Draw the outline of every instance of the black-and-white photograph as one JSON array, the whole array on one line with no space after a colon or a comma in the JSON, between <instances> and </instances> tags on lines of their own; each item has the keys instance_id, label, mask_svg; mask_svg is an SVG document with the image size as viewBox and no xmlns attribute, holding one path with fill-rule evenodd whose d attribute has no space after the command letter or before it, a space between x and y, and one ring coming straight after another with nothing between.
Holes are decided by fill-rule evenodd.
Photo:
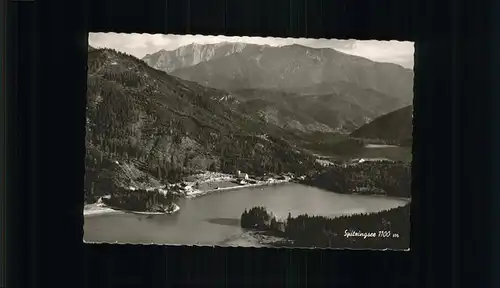
<instances>
[{"instance_id":1,"label":"black-and-white photograph","mask_svg":"<svg viewBox=\"0 0 500 288\"><path fill-rule=\"evenodd\" d=\"M394 41L183 35L107 33L89 33L88 60L84 205L84 242L99 243L265 247L408 250L410 241L411 172L413 119L413 76L414 46L412 42Z\"/></svg>"}]
</instances>

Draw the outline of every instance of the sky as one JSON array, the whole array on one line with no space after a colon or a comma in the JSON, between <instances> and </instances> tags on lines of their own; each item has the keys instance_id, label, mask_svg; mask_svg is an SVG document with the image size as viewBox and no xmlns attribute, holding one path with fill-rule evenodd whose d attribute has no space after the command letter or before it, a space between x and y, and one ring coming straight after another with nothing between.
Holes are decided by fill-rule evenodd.
<instances>
[{"instance_id":1,"label":"sky","mask_svg":"<svg viewBox=\"0 0 500 288\"><path fill-rule=\"evenodd\" d=\"M98 48L112 48L135 56L141 58L148 54L154 53L162 49L169 50L174 50L180 47L194 43L203 44L211 44L221 42L240 42L256 44L266 44L272 46L281 46L285 45L298 44L314 48L332 48L345 53L363 57L378 62L385 62L398 64L404 67L412 69L414 61L414 42L365 40L356 40L352 39L346 40L329 39L299 38L245 37L212 36L196 35L149 34L125 33L89 33L89 45Z\"/></svg>"}]
</instances>

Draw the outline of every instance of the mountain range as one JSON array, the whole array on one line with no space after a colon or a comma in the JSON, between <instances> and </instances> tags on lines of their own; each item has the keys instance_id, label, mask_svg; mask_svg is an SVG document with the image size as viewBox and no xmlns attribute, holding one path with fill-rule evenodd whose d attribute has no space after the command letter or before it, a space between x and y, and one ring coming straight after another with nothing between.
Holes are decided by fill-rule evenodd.
<instances>
[{"instance_id":1,"label":"mountain range","mask_svg":"<svg viewBox=\"0 0 500 288\"><path fill-rule=\"evenodd\" d=\"M210 44L200 44L194 43L184 46L172 51L168 51L163 49L153 54L148 54L141 59L152 67L169 73L177 69L189 67L196 65L200 63L230 55L234 53L242 52L240 51L247 45L243 43L238 43L220 42L222 43Z\"/></svg>"},{"instance_id":2,"label":"mountain range","mask_svg":"<svg viewBox=\"0 0 500 288\"><path fill-rule=\"evenodd\" d=\"M241 43L222 42L215 44L193 44L181 47L173 51L162 50L141 59L153 68L165 71L182 79L196 82L202 85L226 91L241 103L250 104L250 110L260 107L255 113L267 116L270 121L283 127L294 127L302 131L338 131L347 133L379 116L411 104L413 96L413 71L395 64L379 63L360 57L350 55L326 48L319 49L294 44L280 47ZM276 94L280 94L280 101L276 101ZM252 100L247 102L248 94ZM301 109L289 109L293 106Z\"/></svg>"},{"instance_id":3,"label":"mountain range","mask_svg":"<svg viewBox=\"0 0 500 288\"><path fill-rule=\"evenodd\" d=\"M216 44L193 44L181 47L173 51L161 50L151 55L147 55L142 59L149 65L154 68L165 71L186 80L191 80L210 87L228 90L252 88L267 89L276 89L294 92L307 90L319 84L323 87L323 93L335 87L335 83L342 82L352 83L361 88L373 89L401 100L409 106L413 96L413 71L395 64L374 62L365 58L346 54L330 48L313 48L295 44L287 46L276 47L265 45L223 42ZM319 93L312 88L312 93Z\"/></svg>"}]
</instances>

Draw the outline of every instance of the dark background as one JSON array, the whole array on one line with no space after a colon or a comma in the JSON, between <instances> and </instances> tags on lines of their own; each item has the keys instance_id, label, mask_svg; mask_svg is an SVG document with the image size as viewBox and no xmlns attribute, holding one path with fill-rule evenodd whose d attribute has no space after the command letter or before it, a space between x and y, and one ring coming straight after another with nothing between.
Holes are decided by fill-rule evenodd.
<instances>
[{"instance_id":1,"label":"dark background","mask_svg":"<svg viewBox=\"0 0 500 288\"><path fill-rule=\"evenodd\" d=\"M98 0L6 1L7 52L4 84L7 91L7 167L5 171L7 191L7 224L5 231L7 246L7 286L79 287L223 287L227 286L280 287L460 287L500 287L493 284L494 264L491 213L495 188L493 167L495 156L494 127L494 88L498 89L493 67L500 59L492 59L495 43L491 39L495 20L489 1L474 1L467 4L458 1L364 0L309 1L301 0L192 0L164 1ZM87 31L95 32L160 33L323 38L397 40L415 41L415 95L412 230L411 252L396 252L189 247L175 247L83 244L83 210L84 138L87 38Z\"/></svg>"}]
</instances>

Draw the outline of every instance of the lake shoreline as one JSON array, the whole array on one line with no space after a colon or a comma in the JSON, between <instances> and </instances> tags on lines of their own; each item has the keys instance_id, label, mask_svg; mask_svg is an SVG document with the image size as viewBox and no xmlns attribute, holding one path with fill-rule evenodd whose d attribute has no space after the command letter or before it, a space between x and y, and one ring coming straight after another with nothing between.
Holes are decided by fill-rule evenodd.
<instances>
[{"instance_id":1,"label":"lake shoreline","mask_svg":"<svg viewBox=\"0 0 500 288\"><path fill-rule=\"evenodd\" d=\"M392 196L373 193L372 194L354 193L342 193L334 191L329 190L318 186L307 184L302 181L294 179L288 179L284 180L263 181L259 183L254 184L250 184L238 185L216 189L206 190L198 190L194 189L193 192L189 192L181 196L182 197L188 199L195 198L208 195L217 192L228 191L246 188L253 188L284 184L299 184L320 189L325 191L334 193L342 195L350 195L364 197L376 197L385 198L403 201L407 202L411 202L411 197L396 197ZM230 181L223 181L226 182L232 182Z\"/></svg>"},{"instance_id":2,"label":"lake shoreline","mask_svg":"<svg viewBox=\"0 0 500 288\"><path fill-rule=\"evenodd\" d=\"M253 177L249 177L247 173L241 173L246 176L239 177L232 174L208 171L204 171L187 177L183 181L176 183L168 184L166 189L175 190L178 195L183 198L193 198L207 195L215 192L263 186L286 183L290 182L294 180L294 176L278 175L280 176L269 177L265 180L259 180Z\"/></svg>"},{"instance_id":3,"label":"lake shoreline","mask_svg":"<svg viewBox=\"0 0 500 288\"><path fill-rule=\"evenodd\" d=\"M369 197L386 198L403 201L411 204L411 198L399 197L393 197L385 195L375 194L349 193L340 193L324 189L324 188L308 185L294 179L288 179L284 180L277 180L269 181L253 184L238 185L216 189L204 190L194 190L183 195L180 197L187 199L191 199L209 195L216 192L224 192L248 188L254 188L294 183L313 187L324 190L328 192L336 193L342 195L348 195L364 197ZM175 207L172 212L148 212L127 210L108 206L102 203L85 204L83 213L85 217L95 216L107 214L126 213L130 213L142 215L170 215L179 211L180 207L174 203Z\"/></svg>"},{"instance_id":4,"label":"lake shoreline","mask_svg":"<svg viewBox=\"0 0 500 288\"><path fill-rule=\"evenodd\" d=\"M228 191L246 188L254 188L258 187L275 185L282 184L291 183L291 182L290 178L286 180L275 180L271 182L269 181L259 183L238 185L220 188L216 189L204 190L194 190L191 192L187 192L184 198L189 198L187 199L194 198L209 195L209 194L217 192ZM225 183L229 182L231 181L225 181L227 182ZM220 182L223 183L225 182Z\"/></svg>"},{"instance_id":5,"label":"lake shoreline","mask_svg":"<svg viewBox=\"0 0 500 288\"><path fill-rule=\"evenodd\" d=\"M272 179L266 181L252 180L258 182L253 184L249 183L245 184L236 184L237 178L229 174L206 172L198 175L191 175L195 178L194 181L188 181L172 184L177 186L183 183L190 187L195 185L195 183L216 185L221 186L227 186L214 189L191 189L184 192L178 193L179 197L189 199L205 196L217 192L229 191L246 188L254 188L264 186L268 186L289 183L293 180L292 178L280 179L281 180L270 178ZM172 212L153 212L133 211L109 206L102 203L85 204L83 213L85 217L107 214L122 213L130 213L144 215L169 215L177 212L181 209L176 203ZM152 187L145 190L152 191L157 190L161 193L166 194L168 190L158 187ZM130 187L129 190L135 190L135 187Z\"/></svg>"},{"instance_id":6,"label":"lake shoreline","mask_svg":"<svg viewBox=\"0 0 500 288\"><path fill-rule=\"evenodd\" d=\"M255 237L261 244L263 239L271 239L265 244L275 247L314 248L342 248L347 247L356 249L386 249L407 250L409 245L409 229L398 220L407 219L406 224L410 226L410 203L398 207L371 213L354 214L341 217L329 217L314 215L301 215L289 218L286 222L275 222L266 220L262 213L267 213L268 217L275 219L272 212L263 207L253 207L249 214L245 212L241 217L242 228L254 232L253 235L261 235L263 238ZM388 227L395 231L388 231L389 235L393 233L398 237L380 237L380 232ZM318 238L305 239L298 235L314 235ZM352 242L351 237L358 237L356 241ZM308 224L310 229L305 229ZM291 232L286 232L289 227ZM368 224L365 222L369 218ZM359 227L354 229L350 227Z\"/></svg>"},{"instance_id":7,"label":"lake shoreline","mask_svg":"<svg viewBox=\"0 0 500 288\"><path fill-rule=\"evenodd\" d=\"M179 245L258 247L302 247L293 244L294 238L285 238L281 233L276 234L259 231L249 231L241 226L241 216L244 211L257 206L265 206L281 221L286 219L290 213L293 218L303 214L327 217L333 217L338 215L347 216L354 214L374 213L398 207L405 203L381 197L357 197L330 192L302 185L298 183L284 183L280 185L272 185L235 190L227 193L211 193L205 197L191 199L181 198L176 203L182 208L177 214L156 217L111 210L114 214L110 214L94 217L85 217L85 240L89 242L102 243L115 242L137 244L149 243ZM98 209L110 209L105 206Z\"/></svg>"},{"instance_id":8,"label":"lake shoreline","mask_svg":"<svg viewBox=\"0 0 500 288\"><path fill-rule=\"evenodd\" d=\"M180 207L176 204L172 212L155 212L137 211L127 210L113 207L100 203L96 203L94 204L89 204L85 205L83 213L84 217L97 216L108 214L130 213L134 214L145 215L170 215L175 213L179 211Z\"/></svg>"},{"instance_id":9,"label":"lake shoreline","mask_svg":"<svg viewBox=\"0 0 500 288\"><path fill-rule=\"evenodd\" d=\"M298 178L281 175L281 179L271 178L264 180L259 180L251 178L244 180L243 184L237 182L242 181L233 175L217 172L207 171L189 176L184 181L172 184L169 184L165 187L151 187L145 190L152 191L156 190L160 193L165 194L174 189L178 190L175 193L178 197L186 199L191 199L209 195L218 192L223 192L248 188L255 188L293 183L307 186L311 186L322 190L339 194L365 197L389 198L407 202L411 202L411 198L399 197L393 197L385 195L376 194L350 193L340 193L323 188ZM84 206L83 213L85 217L96 215L119 213L130 213L142 215L167 215L179 212L180 208L176 203L172 212L157 212L135 211L128 210L115 207L111 207L102 203L92 203ZM130 190L135 190L135 187L129 187ZM204 186L202 189L198 186Z\"/></svg>"}]
</instances>

